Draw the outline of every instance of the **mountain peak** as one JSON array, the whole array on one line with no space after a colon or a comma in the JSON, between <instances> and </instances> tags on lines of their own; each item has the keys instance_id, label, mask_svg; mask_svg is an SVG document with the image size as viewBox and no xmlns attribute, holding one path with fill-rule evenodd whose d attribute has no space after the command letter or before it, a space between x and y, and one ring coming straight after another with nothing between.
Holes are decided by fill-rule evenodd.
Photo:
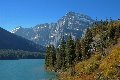
<instances>
[{"instance_id":1,"label":"mountain peak","mask_svg":"<svg viewBox=\"0 0 120 80\"><path fill-rule=\"evenodd\" d=\"M16 31L22 28L23 27L19 26L17 27L10 32L13 33L18 32Z\"/></svg>"},{"instance_id":2,"label":"mountain peak","mask_svg":"<svg viewBox=\"0 0 120 80\"><path fill-rule=\"evenodd\" d=\"M67 13L66 13L65 17L64 15L62 19L67 20L80 21L80 20L86 22L86 21L89 22L87 21L92 22L94 22L94 20L89 16L85 14L77 13L71 11Z\"/></svg>"},{"instance_id":3,"label":"mountain peak","mask_svg":"<svg viewBox=\"0 0 120 80\"><path fill-rule=\"evenodd\" d=\"M82 36L83 33L86 28L93 23L94 20L90 17L84 14L76 13L71 11L65 14L67 15L64 16L55 23L51 23L47 24L49 23L41 24L37 25L31 28L22 28L22 29L19 27L18 27L11 32L17 35L21 36L38 44L46 46L48 43L55 44L53 45L57 46L61 36L62 36L63 33L65 33L65 37L67 40L67 36L68 37L70 33L72 33L74 38L76 38Z\"/></svg>"},{"instance_id":4,"label":"mountain peak","mask_svg":"<svg viewBox=\"0 0 120 80\"><path fill-rule=\"evenodd\" d=\"M76 14L77 13L71 11L67 13L66 14L66 15L71 16Z\"/></svg>"},{"instance_id":5,"label":"mountain peak","mask_svg":"<svg viewBox=\"0 0 120 80\"><path fill-rule=\"evenodd\" d=\"M75 16L82 17L86 17L87 19L87 17L91 18L91 17L85 14L80 13L76 13L72 11L71 11L67 13L66 12L66 16Z\"/></svg>"}]
</instances>

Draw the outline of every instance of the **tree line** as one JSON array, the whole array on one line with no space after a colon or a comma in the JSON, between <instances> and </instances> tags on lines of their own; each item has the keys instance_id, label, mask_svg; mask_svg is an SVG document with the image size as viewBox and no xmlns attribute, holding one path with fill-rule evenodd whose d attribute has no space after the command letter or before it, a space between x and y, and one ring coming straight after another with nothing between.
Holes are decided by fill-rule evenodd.
<instances>
[{"instance_id":1,"label":"tree line","mask_svg":"<svg viewBox=\"0 0 120 80\"><path fill-rule=\"evenodd\" d=\"M116 44L118 39L120 36L120 22L119 20L113 21L111 18L110 20L106 19L105 21L97 21L97 18L96 20L88 29L87 27L85 34L80 38L75 39L77 40L73 40L72 35L71 33L66 41L65 42L64 35L62 36L59 47L55 48L53 44L52 46L51 44L47 46L45 58L45 66L47 70L62 71L70 71L71 76L72 75L76 72L74 72L75 63L76 64L81 61L85 60L91 57L91 55L97 52L104 57L106 54L105 49L111 46Z\"/></svg>"},{"instance_id":2,"label":"tree line","mask_svg":"<svg viewBox=\"0 0 120 80\"><path fill-rule=\"evenodd\" d=\"M20 50L4 49L1 49L0 52L0 60L7 60L20 59L44 59L44 54L43 54L39 52L32 52Z\"/></svg>"}]
</instances>

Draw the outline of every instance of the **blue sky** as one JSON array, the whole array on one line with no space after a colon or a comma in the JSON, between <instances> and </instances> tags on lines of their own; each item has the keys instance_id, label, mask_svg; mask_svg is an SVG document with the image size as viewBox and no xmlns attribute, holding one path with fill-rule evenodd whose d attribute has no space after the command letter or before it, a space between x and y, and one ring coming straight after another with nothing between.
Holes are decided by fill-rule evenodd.
<instances>
[{"instance_id":1,"label":"blue sky","mask_svg":"<svg viewBox=\"0 0 120 80\"><path fill-rule=\"evenodd\" d=\"M94 19L97 17L99 18L97 19L105 19L107 17L113 17L111 18L116 19L120 18L120 0L0 0L0 27L1 27L9 31L11 31L13 29L18 26L27 27L32 27L38 24L44 23L48 23L55 22L60 18L66 14L67 12L72 11L79 13L81 13L86 14L90 16Z\"/></svg>"}]
</instances>

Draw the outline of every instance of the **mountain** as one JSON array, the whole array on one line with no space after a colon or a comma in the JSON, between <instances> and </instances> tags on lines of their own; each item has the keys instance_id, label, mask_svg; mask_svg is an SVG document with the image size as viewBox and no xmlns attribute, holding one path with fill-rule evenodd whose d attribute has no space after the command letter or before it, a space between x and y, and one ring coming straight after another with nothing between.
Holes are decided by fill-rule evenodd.
<instances>
[{"instance_id":1,"label":"mountain","mask_svg":"<svg viewBox=\"0 0 120 80\"><path fill-rule=\"evenodd\" d=\"M86 28L94 22L94 20L90 17L86 15L73 12L68 12L67 14L60 19L55 23L49 23L51 24L46 23L44 24L40 24L30 28L26 28L18 27L11 31L11 33L13 33L17 35L21 36L38 44L46 46L46 45L50 43L55 45L58 46L58 43L60 39L63 34L65 35L65 38L67 38L69 34L72 34L72 36L74 39L78 37L82 36L82 35Z\"/></svg>"},{"instance_id":2,"label":"mountain","mask_svg":"<svg viewBox=\"0 0 120 80\"><path fill-rule=\"evenodd\" d=\"M0 49L8 49L17 50L21 50L35 52L42 52L46 49L44 47L34 43L35 42L33 42L21 37L11 33L6 30L2 28L0 28Z\"/></svg>"}]
</instances>

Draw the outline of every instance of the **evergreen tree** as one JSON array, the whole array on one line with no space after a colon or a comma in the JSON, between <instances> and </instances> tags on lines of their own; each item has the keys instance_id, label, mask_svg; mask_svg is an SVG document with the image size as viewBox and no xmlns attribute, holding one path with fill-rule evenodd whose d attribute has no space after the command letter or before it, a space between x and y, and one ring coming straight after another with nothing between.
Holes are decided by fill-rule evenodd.
<instances>
[{"instance_id":1,"label":"evergreen tree","mask_svg":"<svg viewBox=\"0 0 120 80\"><path fill-rule=\"evenodd\" d=\"M79 62L81 60L82 56L81 46L80 39L77 39L75 45L75 62Z\"/></svg>"},{"instance_id":2,"label":"evergreen tree","mask_svg":"<svg viewBox=\"0 0 120 80\"><path fill-rule=\"evenodd\" d=\"M85 49L85 43L84 39L81 39L81 50L82 56L82 60L84 60L86 56Z\"/></svg>"},{"instance_id":3,"label":"evergreen tree","mask_svg":"<svg viewBox=\"0 0 120 80\"><path fill-rule=\"evenodd\" d=\"M67 67L71 67L74 62L75 54L75 49L74 51L75 45L74 47L74 42L71 35L70 35L66 43L66 57Z\"/></svg>"},{"instance_id":4,"label":"evergreen tree","mask_svg":"<svg viewBox=\"0 0 120 80\"><path fill-rule=\"evenodd\" d=\"M61 55L60 52L59 48L57 48L56 53L56 67L57 69L61 69L62 65Z\"/></svg>"},{"instance_id":5,"label":"evergreen tree","mask_svg":"<svg viewBox=\"0 0 120 80\"><path fill-rule=\"evenodd\" d=\"M100 29L98 22L97 18L96 17L95 26L95 34L98 34L99 32L99 27Z\"/></svg>"},{"instance_id":6,"label":"evergreen tree","mask_svg":"<svg viewBox=\"0 0 120 80\"><path fill-rule=\"evenodd\" d=\"M104 56L105 54L104 50L105 48L105 41L104 37L106 37L104 35L106 34L102 33L101 34L100 39L99 52L102 53L100 54Z\"/></svg>"},{"instance_id":7,"label":"evergreen tree","mask_svg":"<svg viewBox=\"0 0 120 80\"><path fill-rule=\"evenodd\" d=\"M60 53L61 59L62 65L61 63L63 70L65 68L66 64L66 60L65 59L66 55L65 50L65 45L66 43L63 35L61 40L60 47Z\"/></svg>"},{"instance_id":8,"label":"evergreen tree","mask_svg":"<svg viewBox=\"0 0 120 80\"><path fill-rule=\"evenodd\" d=\"M54 45L51 45L50 53L51 57L51 66L54 67L55 67L56 59L56 53Z\"/></svg>"},{"instance_id":9,"label":"evergreen tree","mask_svg":"<svg viewBox=\"0 0 120 80\"><path fill-rule=\"evenodd\" d=\"M91 43L92 41L93 43L93 38L91 30L88 28L85 35L84 40L85 53L86 56L89 57L90 57L91 53L91 48L92 50Z\"/></svg>"},{"instance_id":10,"label":"evergreen tree","mask_svg":"<svg viewBox=\"0 0 120 80\"><path fill-rule=\"evenodd\" d=\"M107 18L106 17L105 26L108 26L109 23Z\"/></svg>"},{"instance_id":11,"label":"evergreen tree","mask_svg":"<svg viewBox=\"0 0 120 80\"><path fill-rule=\"evenodd\" d=\"M112 41L114 39L115 35L116 28L115 27L111 27L109 35L109 37Z\"/></svg>"},{"instance_id":12,"label":"evergreen tree","mask_svg":"<svg viewBox=\"0 0 120 80\"><path fill-rule=\"evenodd\" d=\"M114 40L113 44L117 44L120 33L119 31L119 27L116 27L115 33Z\"/></svg>"},{"instance_id":13,"label":"evergreen tree","mask_svg":"<svg viewBox=\"0 0 120 80\"><path fill-rule=\"evenodd\" d=\"M45 57L45 64L46 68L50 66L50 56L49 58L50 54L50 45L48 45L46 50Z\"/></svg>"},{"instance_id":14,"label":"evergreen tree","mask_svg":"<svg viewBox=\"0 0 120 80\"><path fill-rule=\"evenodd\" d=\"M49 45L47 48L45 58L45 63L46 67L54 67L56 62L56 56L55 49L53 45Z\"/></svg>"}]
</instances>

